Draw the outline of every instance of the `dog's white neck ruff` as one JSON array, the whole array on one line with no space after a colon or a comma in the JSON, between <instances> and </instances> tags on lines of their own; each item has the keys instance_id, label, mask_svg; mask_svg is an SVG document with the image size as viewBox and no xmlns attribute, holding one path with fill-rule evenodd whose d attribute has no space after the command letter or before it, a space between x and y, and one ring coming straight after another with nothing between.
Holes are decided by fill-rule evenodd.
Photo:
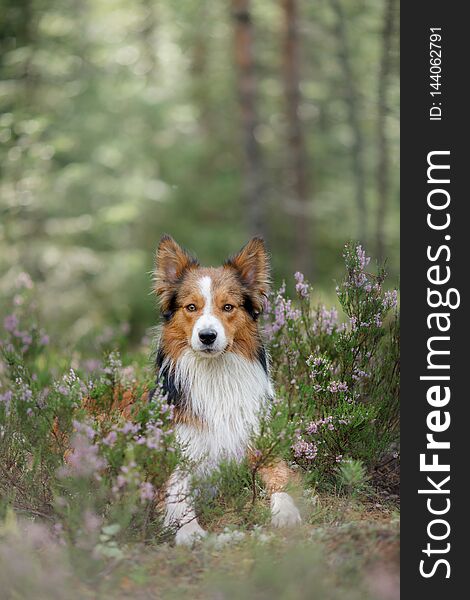
<instances>
[{"instance_id":1,"label":"dog's white neck ruff","mask_svg":"<svg viewBox=\"0 0 470 600\"><path fill-rule=\"evenodd\" d=\"M234 353L228 352L216 357L201 356L187 349L173 365L176 387L180 389L193 415L203 423L202 427L181 423L176 426L177 437L187 458L195 463L196 467L202 471L215 467L222 459L242 459L245 454L252 435L258 432L261 413L266 404L266 400L273 395L270 379L258 361L252 361Z\"/></svg>"}]
</instances>

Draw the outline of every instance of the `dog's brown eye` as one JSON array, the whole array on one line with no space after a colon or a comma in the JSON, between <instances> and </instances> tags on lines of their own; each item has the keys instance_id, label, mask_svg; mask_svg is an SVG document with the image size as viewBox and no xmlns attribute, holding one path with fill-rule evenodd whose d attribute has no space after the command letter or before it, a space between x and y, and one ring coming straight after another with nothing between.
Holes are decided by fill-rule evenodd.
<instances>
[{"instance_id":1,"label":"dog's brown eye","mask_svg":"<svg viewBox=\"0 0 470 600\"><path fill-rule=\"evenodd\" d=\"M186 306L186 310L190 312L192 312L196 311L196 305L194 304L190 304Z\"/></svg>"},{"instance_id":2,"label":"dog's brown eye","mask_svg":"<svg viewBox=\"0 0 470 600\"><path fill-rule=\"evenodd\" d=\"M234 308L233 305L229 304L225 304L224 307L224 311L227 312L231 312L233 309Z\"/></svg>"}]
</instances>

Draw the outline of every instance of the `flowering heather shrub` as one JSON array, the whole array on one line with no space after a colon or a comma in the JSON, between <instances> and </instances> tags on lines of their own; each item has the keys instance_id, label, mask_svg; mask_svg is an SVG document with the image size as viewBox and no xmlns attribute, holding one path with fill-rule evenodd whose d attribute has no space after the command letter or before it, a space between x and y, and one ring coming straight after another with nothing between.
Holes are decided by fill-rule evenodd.
<instances>
[{"instance_id":1,"label":"flowering heather shrub","mask_svg":"<svg viewBox=\"0 0 470 600\"><path fill-rule=\"evenodd\" d=\"M25 283L15 294L14 309L4 320L0 333L0 497L0 516L9 505L26 512L44 516L53 521L63 537L72 541L79 550L89 554L99 542L103 527L118 524L120 531L127 534L133 531L143 536L150 526L158 535L159 523L156 512L156 496L179 458L174 446L172 426L172 410L160 388L147 402L146 383L154 377L151 372L142 374L130 366L123 366L118 352L112 352L103 361L83 361L73 358L72 366L62 367L65 359L58 357L50 347L46 348L45 334L38 325L34 309L34 298L29 278L25 278Z\"/></svg>"},{"instance_id":2,"label":"flowering heather shrub","mask_svg":"<svg viewBox=\"0 0 470 600\"><path fill-rule=\"evenodd\" d=\"M335 290L344 315L341 321L337 309L313 304L311 287L300 272L295 274L296 300L287 297L285 284L268 300L266 330L270 344L273 374L276 380L279 399L275 410L280 423L279 411L284 415L284 423L296 423L287 456L315 478L327 480L335 477L342 462L351 459L363 461L369 467L377 467L385 455L393 449L398 437L399 343L397 291L383 290L386 274L381 268L376 275L368 271L370 260L360 245L350 243L345 246L343 255L347 274Z\"/></svg>"},{"instance_id":3,"label":"flowering heather shrub","mask_svg":"<svg viewBox=\"0 0 470 600\"><path fill-rule=\"evenodd\" d=\"M127 539L158 540L164 532L160 521L158 497L180 456L173 435L172 410L160 388L148 402L146 393L153 378L152 368L127 363L115 349L102 356L81 356L78 350L58 349L40 326L34 306L35 290L30 278L24 274L18 278L11 305L0 324L0 520L11 508L49 520L54 537L74 554L74 564L88 563L90 555L97 564L107 558L122 558ZM298 465L312 480L336 484L349 494L361 488L368 475L360 469L377 467L386 454L396 452L398 421L399 334L396 291L383 290L385 272L369 273L369 260L360 246L348 244L344 252L346 275L337 288L338 303L343 312L313 303L314 291L301 273L294 274L296 297L288 298L285 285L268 299L266 323L277 395L269 408L270 418L263 421L252 457L241 465L223 465L197 499L203 519L209 522L229 513L250 527L270 518L263 504L254 502L265 493L257 475L260 468L281 455ZM95 347L107 346L101 341Z\"/></svg>"}]
</instances>

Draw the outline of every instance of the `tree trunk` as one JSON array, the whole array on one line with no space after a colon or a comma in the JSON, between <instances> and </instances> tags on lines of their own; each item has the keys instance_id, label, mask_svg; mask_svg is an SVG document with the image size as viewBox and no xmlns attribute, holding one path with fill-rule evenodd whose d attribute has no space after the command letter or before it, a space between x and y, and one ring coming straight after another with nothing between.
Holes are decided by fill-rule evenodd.
<instances>
[{"instance_id":1,"label":"tree trunk","mask_svg":"<svg viewBox=\"0 0 470 600\"><path fill-rule=\"evenodd\" d=\"M191 45L192 49L190 57L190 71L192 80L191 93L194 104L198 110L198 122L202 132L208 140L216 136L216 128L213 117L213 111L211 105L211 83L208 71L209 59L209 47L208 43L209 35L208 26L210 14L210 8L207 0L199 0L197 7L197 17L200 21L191 29Z\"/></svg>"},{"instance_id":2,"label":"tree trunk","mask_svg":"<svg viewBox=\"0 0 470 600\"><path fill-rule=\"evenodd\" d=\"M288 174L287 178L290 201L295 209L296 261L295 270L299 270L312 276L312 258L310 248L309 231L310 227L309 192L307 169L307 156L300 114L301 97L300 86L300 59L298 25L298 0L281 0L284 17L283 56L283 70L287 120L287 154Z\"/></svg>"},{"instance_id":3,"label":"tree trunk","mask_svg":"<svg viewBox=\"0 0 470 600\"><path fill-rule=\"evenodd\" d=\"M262 161L260 147L256 135L256 130L258 123L256 104L257 86L255 70L253 44L253 30L250 9L250 0L232 0L232 11L234 22L234 49L237 74L237 88L240 106L243 132L244 160L244 194L247 212L249 232L253 235L261 235L266 236L267 231Z\"/></svg>"},{"instance_id":4,"label":"tree trunk","mask_svg":"<svg viewBox=\"0 0 470 600\"><path fill-rule=\"evenodd\" d=\"M146 80L150 83L156 80L158 65L157 41L158 37L158 19L156 6L154 0L141 0L143 18L142 27L140 33L144 57L147 62L147 70L145 74Z\"/></svg>"},{"instance_id":5,"label":"tree trunk","mask_svg":"<svg viewBox=\"0 0 470 600\"><path fill-rule=\"evenodd\" d=\"M364 156L364 143L360 119L359 99L350 58L350 50L343 8L340 0L330 0L336 19L335 29L338 40L338 55L343 71L350 126L353 134L352 162L355 184L355 198L358 214L357 238L364 245L367 240L367 227L366 184Z\"/></svg>"},{"instance_id":6,"label":"tree trunk","mask_svg":"<svg viewBox=\"0 0 470 600\"><path fill-rule=\"evenodd\" d=\"M385 222L390 193L389 166L389 148L387 136L388 93L392 62L391 52L396 15L397 0L385 0L383 29L382 34L382 54L380 63L378 85L378 111L377 134L378 149L377 172L377 182L378 204L376 231L376 250L378 258L381 262L385 257L385 249L386 245L385 234Z\"/></svg>"}]
</instances>

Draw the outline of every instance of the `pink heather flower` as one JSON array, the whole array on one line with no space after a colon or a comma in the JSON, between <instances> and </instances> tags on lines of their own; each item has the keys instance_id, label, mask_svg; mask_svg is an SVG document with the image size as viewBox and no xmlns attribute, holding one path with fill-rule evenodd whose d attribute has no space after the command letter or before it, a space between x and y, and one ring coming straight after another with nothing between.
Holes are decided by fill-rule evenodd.
<instances>
[{"instance_id":1,"label":"pink heather flower","mask_svg":"<svg viewBox=\"0 0 470 600\"><path fill-rule=\"evenodd\" d=\"M341 463L343 458L343 455L337 455L335 459L336 463Z\"/></svg>"},{"instance_id":2,"label":"pink heather flower","mask_svg":"<svg viewBox=\"0 0 470 600\"><path fill-rule=\"evenodd\" d=\"M347 382L333 381L328 385L327 389L332 393L342 392L346 392L348 389Z\"/></svg>"},{"instance_id":3,"label":"pink heather flower","mask_svg":"<svg viewBox=\"0 0 470 600\"><path fill-rule=\"evenodd\" d=\"M0 404L3 403L6 407L8 409L10 405L13 395L12 391L8 390L7 391L1 394L0 395Z\"/></svg>"},{"instance_id":4,"label":"pink heather flower","mask_svg":"<svg viewBox=\"0 0 470 600\"><path fill-rule=\"evenodd\" d=\"M328 335L331 335L337 326L338 322L338 313L336 309L332 307L329 311L323 304L320 308L315 315L315 319L313 325L313 331L316 335L324 333Z\"/></svg>"},{"instance_id":5,"label":"pink heather flower","mask_svg":"<svg viewBox=\"0 0 470 600\"><path fill-rule=\"evenodd\" d=\"M117 439L117 435L116 431L111 430L106 437L102 440L104 444L110 447L113 447Z\"/></svg>"},{"instance_id":6,"label":"pink heather flower","mask_svg":"<svg viewBox=\"0 0 470 600\"><path fill-rule=\"evenodd\" d=\"M102 518L95 513L87 509L84 514L84 527L87 533L92 534L99 530L102 524Z\"/></svg>"},{"instance_id":7,"label":"pink heather flower","mask_svg":"<svg viewBox=\"0 0 470 600\"><path fill-rule=\"evenodd\" d=\"M141 482L139 474L136 469L137 465L135 461L131 461L126 465L121 466L119 474L116 479L116 483L112 489L115 494L118 494L119 490L127 486L131 486L140 487Z\"/></svg>"},{"instance_id":8,"label":"pink heather flower","mask_svg":"<svg viewBox=\"0 0 470 600\"><path fill-rule=\"evenodd\" d=\"M141 483L139 493L140 491L140 498L143 503L147 501L151 501L154 497L155 493L154 487L151 483L146 481Z\"/></svg>"},{"instance_id":9,"label":"pink heather flower","mask_svg":"<svg viewBox=\"0 0 470 600\"><path fill-rule=\"evenodd\" d=\"M289 320L297 320L301 314L299 310L294 308L290 299L285 298L285 281L274 298L274 306L271 307L270 314L274 316L274 321L266 325L266 335L271 339L280 330L286 325Z\"/></svg>"},{"instance_id":10,"label":"pink heather flower","mask_svg":"<svg viewBox=\"0 0 470 600\"><path fill-rule=\"evenodd\" d=\"M45 346L49 345L50 339L48 335L47 334L43 334L41 337L39 342L41 346Z\"/></svg>"},{"instance_id":11,"label":"pink heather flower","mask_svg":"<svg viewBox=\"0 0 470 600\"><path fill-rule=\"evenodd\" d=\"M369 265L370 261L370 257L366 257L365 251L360 244L356 248L356 253L358 261L359 267L362 270L366 268Z\"/></svg>"},{"instance_id":12,"label":"pink heather flower","mask_svg":"<svg viewBox=\"0 0 470 600\"><path fill-rule=\"evenodd\" d=\"M314 443L306 441L299 437L296 442L292 445L292 449L296 458L300 458L309 461L313 461L316 457L318 452L318 448Z\"/></svg>"},{"instance_id":13,"label":"pink heather flower","mask_svg":"<svg viewBox=\"0 0 470 600\"><path fill-rule=\"evenodd\" d=\"M317 422L313 421L308 426L306 430L306 433L310 435L316 434L318 431L318 426Z\"/></svg>"},{"instance_id":14,"label":"pink heather flower","mask_svg":"<svg viewBox=\"0 0 470 600\"><path fill-rule=\"evenodd\" d=\"M124 487L126 485L127 481L126 477L123 475L118 475L117 478L117 487L120 488Z\"/></svg>"},{"instance_id":15,"label":"pink heather flower","mask_svg":"<svg viewBox=\"0 0 470 600\"><path fill-rule=\"evenodd\" d=\"M5 330L11 333L15 331L18 327L19 323L17 316L13 314L12 314L5 316L3 323Z\"/></svg>"},{"instance_id":16,"label":"pink heather flower","mask_svg":"<svg viewBox=\"0 0 470 600\"><path fill-rule=\"evenodd\" d=\"M397 290L394 290L390 291L385 291L384 296L383 302L383 306L385 310L396 307L397 304L398 294Z\"/></svg>"},{"instance_id":17,"label":"pink heather flower","mask_svg":"<svg viewBox=\"0 0 470 600\"><path fill-rule=\"evenodd\" d=\"M300 272L295 272L294 277L296 281L296 287L295 285L296 290L300 297L305 298L309 296L310 287L308 283L306 283L304 279L304 275Z\"/></svg>"},{"instance_id":18,"label":"pink heather flower","mask_svg":"<svg viewBox=\"0 0 470 600\"><path fill-rule=\"evenodd\" d=\"M56 522L55 524L54 522L53 529L52 527L54 534L55 534L59 537L63 535L64 531L64 529L62 523L58 522Z\"/></svg>"},{"instance_id":19,"label":"pink heather flower","mask_svg":"<svg viewBox=\"0 0 470 600\"><path fill-rule=\"evenodd\" d=\"M77 433L72 436L71 442L72 452L68 458L66 465L59 470L59 477L93 477L100 480L100 471L106 467L106 461L98 455L99 449L97 445L91 443L87 435L81 433Z\"/></svg>"},{"instance_id":20,"label":"pink heather flower","mask_svg":"<svg viewBox=\"0 0 470 600\"><path fill-rule=\"evenodd\" d=\"M96 432L88 423L84 423L73 419L72 424L76 432L85 436L90 440L94 439L96 435Z\"/></svg>"},{"instance_id":21,"label":"pink heather flower","mask_svg":"<svg viewBox=\"0 0 470 600\"><path fill-rule=\"evenodd\" d=\"M146 446L150 449L158 449L160 445L161 440L163 431L157 425L148 423L146 430Z\"/></svg>"},{"instance_id":22,"label":"pink heather flower","mask_svg":"<svg viewBox=\"0 0 470 600\"><path fill-rule=\"evenodd\" d=\"M84 370L88 373L94 373L101 370L102 366L102 364L100 360L94 359L89 359L85 361L84 360L83 366Z\"/></svg>"},{"instance_id":23,"label":"pink heather flower","mask_svg":"<svg viewBox=\"0 0 470 600\"><path fill-rule=\"evenodd\" d=\"M370 374L363 370L356 368L355 368L353 373L352 375L352 379L357 381L369 377Z\"/></svg>"},{"instance_id":24,"label":"pink heather flower","mask_svg":"<svg viewBox=\"0 0 470 600\"><path fill-rule=\"evenodd\" d=\"M123 425L118 431L126 435L127 434L135 434L139 431L140 427L140 425L131 423L130 421L126 421Z\"/></svg>"},{"instance_id":25,"label":"pink heather flower","mask_svg":"<svg viewBox=\"0 0 470 600\"><path fill-rule=\"evenodd\" d=\"M322 357L315 357L312 355L310 355L306 362L310 366L320 367L321 366L325 364L326 364L326 360Z\"/></svg>"}]
</instances>

